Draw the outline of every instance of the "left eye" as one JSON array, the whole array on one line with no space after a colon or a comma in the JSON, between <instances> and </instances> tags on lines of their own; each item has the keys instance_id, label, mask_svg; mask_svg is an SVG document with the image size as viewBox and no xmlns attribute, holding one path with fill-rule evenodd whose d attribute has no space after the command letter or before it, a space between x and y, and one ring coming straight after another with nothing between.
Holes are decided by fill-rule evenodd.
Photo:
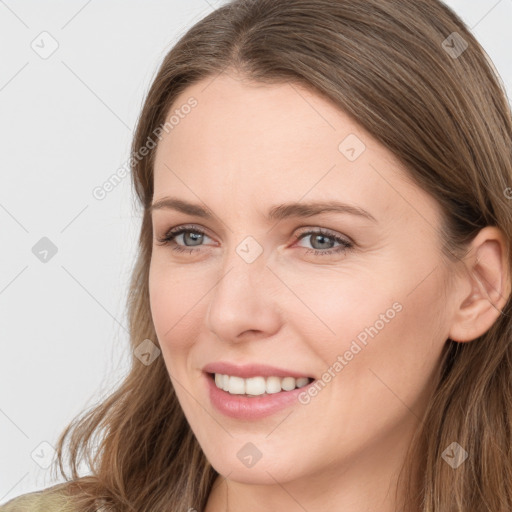
<instances>
[{"instance_id":1,"label":"left eye","mask_svg":"<svg viewBox=\"0 0 512 512\"><path fill-rule=\"evenodd\" d=\"M311 239L310 244L320 244L320 247L313 247L314 254L330 254L345 251L353 247L353 244L349 241L331 233L321 229L316 231L309 231L297 236L298 241L308 237ZM326 240L331 240L334 242L327 242L328 247L322 247ZM339 243L338 247L333 249L331 248L333 243ZM329 249L327 250L319 250L321 249Z\"/></svg>"},{"instance_id":2,"label":"left eye","mask_svg":"<svg viewBox=\"0 0 512 512\"><path fill-rule=\"evenodd\" d=\"M162 238L158 238L158 245L167 245L172 244L172 249L178 252L183 252L187 250L190 253L197 251L196 247L200 246L205 237L210 238L203 230L196 227L182 227L169 230ZM319 230L307 231L295 236L296 240L301 240L310 237L314 245L320 244L320 247L314 247L307 252L312 252L316 255L324 255L344 252L353 247L353 244L348 240L324 230L319 228ZM183 245L176 242L183 234ZM333 243L339 244L338 247L332 248ZM322 247L326 242L329 247ZM189 241L193 245L186 245ZM331 240L329 243L325 240Z\"/></svg>"}]
</instances>

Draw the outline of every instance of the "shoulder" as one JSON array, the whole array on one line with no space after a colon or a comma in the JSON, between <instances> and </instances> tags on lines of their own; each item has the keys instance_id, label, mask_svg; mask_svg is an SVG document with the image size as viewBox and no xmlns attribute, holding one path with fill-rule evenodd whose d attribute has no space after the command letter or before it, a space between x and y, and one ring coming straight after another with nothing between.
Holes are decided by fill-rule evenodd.
<instances>
[{"instance_id":1,"label":"shoulder","mask_svg":"<svg viewBox=\"0 0 512 512\"><path fill-rule=\"evenodd\" d=\"M53 489L59 486L55 486L49 488L24 494L12 499L4 504L0 506L0 512L73 512L65 495Z\"/></svg>"}]
</instances>

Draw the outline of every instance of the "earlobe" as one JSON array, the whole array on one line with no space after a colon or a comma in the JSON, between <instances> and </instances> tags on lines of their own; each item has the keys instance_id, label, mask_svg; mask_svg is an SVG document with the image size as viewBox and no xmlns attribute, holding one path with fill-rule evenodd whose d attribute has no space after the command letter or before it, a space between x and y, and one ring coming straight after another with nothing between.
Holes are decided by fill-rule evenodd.
<instances>
[{"instance_id":1,"label":"earlobe","mask_svg":"<svg viewBox=\"0 0 512 512\"><path fill-rule=\"evenodd\" d=\"M462 277L458 283L461 289L460 302L455 312L449 338L458 342L472 341L487 332L498 319L511 294L510 264L507 241L501 230L493 226L488 226L480 231L473 241L464 262L466 266L466 277Z\"/></svg>"}]
</instances>

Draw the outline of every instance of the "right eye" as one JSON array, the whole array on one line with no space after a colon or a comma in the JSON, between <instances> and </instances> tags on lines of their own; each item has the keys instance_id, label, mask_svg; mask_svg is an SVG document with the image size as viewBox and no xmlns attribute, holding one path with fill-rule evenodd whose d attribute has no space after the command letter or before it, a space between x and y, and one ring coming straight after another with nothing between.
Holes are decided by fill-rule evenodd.
<instances>
[{"instance_id":1,"label":"right eye","mask_svg":"<svg viewBox=\"0 0 512 512\"><path fill-rule=\"evenodd\" d=\"M176 240L183 235L193 235L190 237L184 237L183 241L189 240L193 243L203 241L204 237L208 235L200 228L194 227L178 226L180 227L173 228L166 232L164 236L158 239L158 245L170 245L172 250L179 252L183 252L188 250L189 254L198 250L193 247L201 244L192 245L190 246L185 244L183 245L177 243Z\"/></svg>"}]
</instances>

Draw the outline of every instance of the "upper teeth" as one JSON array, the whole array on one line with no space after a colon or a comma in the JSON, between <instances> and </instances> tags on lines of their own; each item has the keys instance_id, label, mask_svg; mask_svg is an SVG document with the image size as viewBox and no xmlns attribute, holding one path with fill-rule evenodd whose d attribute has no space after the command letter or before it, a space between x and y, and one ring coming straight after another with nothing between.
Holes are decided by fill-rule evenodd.
<instances>
[{"instance_id":1,"label":"upper teeth","mask_svg":"<svg viewBox=\"0 0 512 512\"><path fill-rule=\"evenodd\" d=\"M217 387L232 394L245 394L257 396L266 393L276 393L283 390L288 391L305 386L309 383L310 379L306 377L299 378L287 377L254 377L246 379L239 377L215 373L215 383Z\"/></svg>"}]
</instances>

